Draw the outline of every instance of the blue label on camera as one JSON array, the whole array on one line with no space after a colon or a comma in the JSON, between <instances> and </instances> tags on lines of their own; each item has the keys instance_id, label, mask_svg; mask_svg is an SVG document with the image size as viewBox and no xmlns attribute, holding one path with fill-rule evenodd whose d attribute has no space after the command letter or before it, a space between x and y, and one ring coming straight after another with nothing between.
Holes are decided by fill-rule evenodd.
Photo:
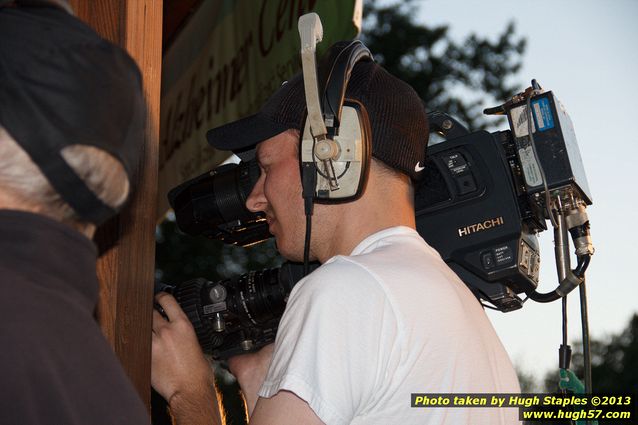
<instances>
[{"instance_id":1,"label":"blue label on camera","mask_svg":"<svg viewBox=\"0 0 638 425\"><path fill-rule=\"evenodd\" d=\"M539 131L545 131L554 128L554 119L550 103L548 98L544 97L537 100L531 101L532 109L534 114L536 125Z\"/></svg>"}]
</instances>

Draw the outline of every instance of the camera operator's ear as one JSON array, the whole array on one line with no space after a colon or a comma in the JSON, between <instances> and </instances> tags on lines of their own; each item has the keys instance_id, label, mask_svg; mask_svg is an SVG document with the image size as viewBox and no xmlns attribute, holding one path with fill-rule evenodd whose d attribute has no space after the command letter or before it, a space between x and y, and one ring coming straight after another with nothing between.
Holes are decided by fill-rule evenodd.
<instances>
[{"instance_id":1,"label":"camera operator's ear","mask_svg":"<svg viewBox=\"0 0 638 425\"><path fill-rule=\"evenodd\" d=\"M312 134L310 120L306 119L302 137L300 153L303 173L316 173L316 178L303 177L304 185L314 182L314 187L304 187L304 193L313 193L315 203L335 203L351 201L358 198L363 192L367 179L371 153L371 132L367 113L363 104L348 101L345 97L348 82L354 66L360 61L373 60L370 52L360 40L350 42L340 42L332 46L319 66L318 72L319 96L323 118L327 132L325 136Z\"/></svg>"}]
</instances>

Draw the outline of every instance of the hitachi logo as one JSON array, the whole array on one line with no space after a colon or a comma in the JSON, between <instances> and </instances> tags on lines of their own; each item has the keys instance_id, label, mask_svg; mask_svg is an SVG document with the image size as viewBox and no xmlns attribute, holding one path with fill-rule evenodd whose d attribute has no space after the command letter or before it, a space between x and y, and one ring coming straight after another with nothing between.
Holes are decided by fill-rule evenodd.
<instances>
[{"instance_id":1,"label":"hitachi logo","mask_svg":"<svg viewBox=\"0 0 638 425\"><path fill-rule=\"evenodd\" d=\"M491 219L490 219L458 229L459 237L465 236L491 228L505 224L504 223L503 216Z\"/></svg>"}]
</instances>

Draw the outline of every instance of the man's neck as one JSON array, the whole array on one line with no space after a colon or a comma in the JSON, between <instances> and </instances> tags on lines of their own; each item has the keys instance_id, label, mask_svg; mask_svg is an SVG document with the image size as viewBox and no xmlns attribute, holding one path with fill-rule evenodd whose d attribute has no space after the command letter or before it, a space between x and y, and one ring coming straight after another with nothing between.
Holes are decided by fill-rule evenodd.
<instances>
[{"instance_id":1,"label":"man's neck","mask_svg":"<svg viewBox=\"0 0 638 425\"><path fill-rule=\"evenodd\" d=\"M328 223L318 223L323 229L312 230L318 232L317 239L319 243L314 253L318 260L322 263L337 255L349 255L359 243L369 236L382 230L398 226L404 226L415 229L415 214L411 203L399 197L393 199L388 199L386 203L380 203L370 199L362 198L352 203L339 205L324 206L335 210Z\"/></svg>"},{"instance_id":2,"label":"man's neck","mask_svg":"<svg viewBox=\"0 0 638 425\"><path fill-rule=\"evenodd\" d=\"M350 255L356 246L369 236L386 229L399 226L403 226L415 228L415 220L413 211L409 217L404 217L398 214L388 214L388 211L380 211L376 210L369 214L365 214L369 217L361 217L353 222L345 222L336 230L344 237L334 238L334 243L327 259L336 255Z\"/></svg>"}]
</instances>

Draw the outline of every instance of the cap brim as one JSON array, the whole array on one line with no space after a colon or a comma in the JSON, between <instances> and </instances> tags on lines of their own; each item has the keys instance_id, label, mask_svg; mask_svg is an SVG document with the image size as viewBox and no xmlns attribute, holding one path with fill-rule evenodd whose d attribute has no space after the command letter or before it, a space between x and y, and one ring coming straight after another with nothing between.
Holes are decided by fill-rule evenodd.
<instances>
[{"instance_id":1,"label":"cap brim","mask_svg":"<svg viewBox=\"0 0 638 425\"><path fill-rule=\"evenodd\" d=\"M260 142L275 136L289 129L288 127L282 124L272 122L261 114L258 113L212 129L207 132L207 139L210 145L219 150L242 151L249 149L253 147Z\"/></svg>"}]
</instances>

